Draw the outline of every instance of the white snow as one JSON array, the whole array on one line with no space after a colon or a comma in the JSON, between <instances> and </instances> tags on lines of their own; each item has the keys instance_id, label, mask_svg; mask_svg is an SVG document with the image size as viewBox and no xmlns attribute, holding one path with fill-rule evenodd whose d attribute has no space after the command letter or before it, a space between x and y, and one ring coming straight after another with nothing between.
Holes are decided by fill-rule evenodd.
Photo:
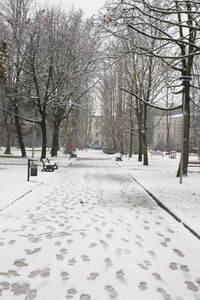
<instances>
[{"instance_id":1,"label":"white snow","mask_svg":"<svg viewBox=\"0 0 200 300\"><path fill-rule=\"evenodd\" d=\"M58 172L59 170L52 173L50 172L41 172L42 167L42 163L40 161L40 151L35 151L35 156L34 158L38 160L36 163L38 166L38 176L29 177L29 181L27 181L28 169L28 158L32 160L31 154L31 150L27 152L28 157L23 159L20 155L20 151L14 148L11 155L4 155L5 148L4 150L3 146L0 151L0 192L1 190L0 199L0 211L15 201L20 197L27 193L33 191L31 190L48 180ZM59 152L59 158L52 159L59 162L60 166L66 166L72 161L61 152ZM48 150L48 157L50 157Z\"/></svg>"},{"instance_id":2,"label":"white snow","mask_svg":"<svg viewBox=\"0 0 200 300\"><path fill-rule=\"evenodd\" d=\"M168 156L161 157L161 156L149 156L149 166L143 166L143 163L137 161L137 156L135 155L129 159L125 158L120 164L125 169L143 186L149 191L185 223L188 225L200 235L200 187L199 183L200 179L200 166L188 167L188 176L182 178L182 184L180 184L180 179L176 175L178 168L180 156L175 159L169 159ZM192 156L189 160L197 160L197 157Z\"/></svg>"},{"instance_id":3,"label":"white snow","mask_svg":"<svg viewBox=\"0 0 200 300\"><path fill-rule=\"evenodd\" d=\"M181 185L176 175L179 160L159 157L149 158L149 166L143 166L137 160L136 156L130 159L124 158L122 162L115 162L115 155L109 156L97 151L79 151L78 156L83 160L71 160L61 153L54 160L59 162L60 168L52 173L42 172L40 161L38 176L27 181L27 159L0 157L0 188L1 192L0 207L0 297L4 300L21 299L30 300L62 300L66 299L79 300L180 300L200 300L200 242L186 228L158 206L154 200L131 177L135 179L175 213L181 219L200 234L200 223L199 216L200 208L199 167L191 169Z\"/></svg>"}]
</instances>

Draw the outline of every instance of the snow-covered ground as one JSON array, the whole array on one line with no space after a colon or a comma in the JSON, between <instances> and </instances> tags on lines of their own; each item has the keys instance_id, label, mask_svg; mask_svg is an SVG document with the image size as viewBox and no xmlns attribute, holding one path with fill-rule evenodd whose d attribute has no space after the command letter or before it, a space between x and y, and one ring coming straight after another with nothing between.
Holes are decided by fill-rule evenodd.
<instances>
[{"instance_id":1,"label":"snow-covered ground","mask_svg":"<svg viewBox=\"0 0 200 300\"><path fill-rule=\"evenodd\" d=\"M149 155L149 166L145 166L140 162L137 161L137 155L133 155L130 159L124 156L122 162L117 163L122 167L146 189L152 193L155 197L167 207L185 223L200 235L200 167L189 167L188 177L183 177L182 185L180 183L180 179L176 177L179 161L179 156L175 159L170 159L166 156L153 156ZM38 177L30 177L29 183L27 180L27 158L21 158L18 150L13 150L12 155L6 157L3 155L4 149L0 149L0 192L1 190L0 210L8 205L31 190L44 182L56 174L59 170L53 173L45 172L40 172L42 168L42 164L39 160L40 151L35 151L35 157L38 158ZM65 166L74 161L60 151L54 160L59 162L59 166ZM107 156L99 151L90 150L86 151L77 151L78 155L88 156L89 157L98 155ZM115 160L116 155L106 155L114 160ZM28 157L31 158L31 149L28 153ZM198 159L194 156L189 159L193 160Z\"/></svg>"},{"instance_id":2,"label":"snow-covered ground","mask_svg":"<svg viewBox=\"0 0 200 300\"><path fill-rule=\"evenodd\" d=\"M168 156L160 157L162 156L153 156L149 155L149 166L145 166L140 162L137 161L137 155L130 159L124 157L123 161L118 163L146 189L150 192L161 202L170 209L170 211L176 215L187 225L200 235L200 166L188 168L188 177L183 177L182 184L180 184L180 179L176 177L179 163L179 155L177 159L169 159ZM197 157L193 156L189 160L197 160Z\"/></svg>"},{"instance_id":3,"label":"snow-covered ground","mask_svg":"<svg viewBox=\"0 0 200 300\"><path fill-rule=\"evenodd\" d=\"M39 163L38 177L31 177L27 182L27 159L0 157L1 206L0 211L0 297L4 300L53 300L57 299L92 300L200 300L200 244L198 239L155 203L142 187L135 182L134 178L182 219L199 232L198 218L200 209L198 183L200 174L197 167L186 177L181 186L176 175L178 159L171 160L166 157L151 157L149 167L142 166L135 156L129 160L125 158L122 162L115 162L115 155L109 156L97 151L78 151L78 160L71 160L60 152L57 160L61 167L52 173L41 172L41 163Z\"/></svg>"},{"instance_id":4,"label":"snow-covered ground","mask_svg":"<svg viewBox=\"0 0 200 300\"><path fill-rule=\"evenodd\" d=\"M0 211L14 202L19 198L28 193L41 184L42 184L48 180L58 172L59 170L52 172L41 172L42 167L42 163L40 161L40 151L35 151L34 158L39 160L35 163L37 163L38 167L38 175L33 177L29 177L29 181L27 181L28 169L28 158L33 158L31 157L32 153L31 150L27 151L27 158L20 157L20 152L16 148L12 149L12 155L4 155L5 148L1 148L0 153L0 192L1 190L0 199ZM69 160L69 158L60 151L59 153L59 157L53 160L59 162L59 166L66 166L73 161L73 159ZM48 157L50 157L48 150Z\"/></svg>"}]
</instances>

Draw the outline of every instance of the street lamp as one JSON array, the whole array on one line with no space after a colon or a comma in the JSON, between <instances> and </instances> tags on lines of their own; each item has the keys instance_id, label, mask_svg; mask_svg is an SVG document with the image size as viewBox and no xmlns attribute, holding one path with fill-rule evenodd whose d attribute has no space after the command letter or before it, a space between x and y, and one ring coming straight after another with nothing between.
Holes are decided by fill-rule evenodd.
<instances>
[{"instance_id":1,"label":"street lamp","mask_svg":"<svg viewBox=\"0 0 200 300\"><path fill-rule=\"evenodd\" d=\"M33 111L32 118L33 118L32 125L32 158L34 158L34 148L35 132L35 125L34 121L35 117L35 102L34 102L37 98L38 99L37 97L33 96L31 96L30 99L31 100L33 101Z\"/></svg>"},{"instance_id":2,"label":"street lamp","mask_svg":"<svg viewBox=\"0 0 200 300\"><path fill-rule=\"evenodd\" d=\"M184 75L186 76L182 76L178 79L182 81L184 88L183 87L182 100L182 109L183 113L182 126L181 143L181 152L180 169L180 184L182 184L183 168L183 160L184 144L184 125L185 109L186 92L186 87L188 82L190 82L191 78L191 76L190 76Z\"/></svg>"}]
</instances>

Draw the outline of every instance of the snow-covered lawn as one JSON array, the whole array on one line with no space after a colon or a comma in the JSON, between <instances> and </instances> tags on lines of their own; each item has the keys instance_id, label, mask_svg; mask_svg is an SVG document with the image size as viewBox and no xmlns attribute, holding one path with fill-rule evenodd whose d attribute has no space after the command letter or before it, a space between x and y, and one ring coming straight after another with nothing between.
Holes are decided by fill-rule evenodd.
<instances>
[{"instance_id":1,"label":"snow-covered lawn","mask_svg":"<svg viewBox=\"0 0 200 300\"><path fill-rule=\"evenodd\" d=\"M185 223L195 230L200 236L200 167L189 167L188 177L183 177L182 184L180 184L180 179L176 177L176 175L179 163L179 157L176 159L170 159L166 156L163 157L159 156L149 156L149 166L143 166L142 162L137 162L137 157L135 154L132 158L128 159L124 157L123 161L118 163L132 175L143 187L149 191L160 201L167 207ZM195 157L190 158L195 160Z\"/></svg>"},{"instance_id":2,"label":"snow-covered lawn","mask_svg":"<svg viewBox=\"0 0 200 300\"><path fill-rule=\"evenodd\" d=\"M151 192L154 196L166 206L184 222L196 231L200 236L200 167L189 167L189 172L187 177L183 177L183 181L180 185L180 179L176 177L179 161L179 156L175 159L170 159L166 156L149 156L149 166L145 166L140 162L137 161L137 155L133 155L133 157L129 159L124 157L122 162L117 162L121 166L146 189ZM0 152L1 155L0 160L0 188L1 192L0 209L4 208L18 198L44 182L56 174L59 170L53 173L47 172L41 172L42 166L41 162L38 161L38 177L30 177L29 183L27 180L27 158L16 157L12 158L14 156L20 156L19 151L15 150L12 156L8 157L3 157L3 148ZM84 156L93 157L108 157L115 161L116 155L104 155L101 151L90 150L86 151L78 151L78 157ZM58 157L53 160L58 161L60 166L67 166L69 163L74 161L74 159L69 160L69 158L60 151ZM39 159L40 152L36 151L35 156ZM27 153L31 159L31 151ZM50 157L49 151L47 156ZM195 157L190 158L195 160Z\"/></svg>"},{"instance_id":3,"label":"snow-covered lawn","mask_svg":"<svg viewBox=\"0 0 200 300\"><path fill-rule=\"evenodd\" d=\"M196 185L199 174L192 173L179 184L179 180L175 177L178 161L165 158L157 157L150 159L150 167L143 167L134 156L131 160L125 159L121 162L115 162L115 156L109 156L97 151L78 151L79 160L71 160L61 153L55 160L61 164L57 172L41 172L41 162L37 177L32 177L27 182L27 159L1 157L0 162L1 201L0 224L0 248L1 252L0 273L0 296L6 300L15 299L24 300L53 300L57 299L88 300L159 300L166 299L199 300L200 278L199 273L200 247L199 240L156 204L154 200L133 179L133 177L180 217L188 217L188 222L192 222L192 215L196 216L194 226L198 227L198 217L199 207L191 193L199 193ZM179 203L184 201L183 205L179 208ZM184 205L191 209L184 210ZM19 199L23 194L27 195ZM71 161L73 165L68 166Z\"/></svg>"},{"instance_id":4,"label":"snow-covered lawn","mask_svg":"<svg viewBox=\"0 0 200 300\"><path fill-rule=\"evenodd\" d=\"M24 158L20 157L20 151L12 148L12 155L3 155L5 149L1 147L0 154L0 189L1 193L0 200L0 211L14 202L19 198L27 193L31 192L35 188L48 180L58 172L59 170L52 172L41 172L42 168L42 164L40 161L40 151L35 151L34 157L39 160L36 162L38 166L38 175L33 177L31 176L27 182L28 164L28 158L32 159L31 158L31 150L27 152L28 157ZM73 159L69 160L69 158L61 152L59 152L59 157L52 159L58 163L59 167L64 167L73 161ZM48 153L48 157L50 158L49 150Z\"/></svg>"}]
</instances>

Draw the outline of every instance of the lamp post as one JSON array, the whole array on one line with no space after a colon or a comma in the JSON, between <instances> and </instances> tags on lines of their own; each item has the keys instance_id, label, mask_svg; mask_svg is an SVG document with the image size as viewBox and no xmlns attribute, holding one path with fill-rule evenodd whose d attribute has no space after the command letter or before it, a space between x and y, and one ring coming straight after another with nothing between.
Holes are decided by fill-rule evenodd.
<instances>
[{"instance_id":1,"label":"lamp post","mask_svg":"<svg viewBox=\"0 0 200 300\"><path fill-rule=\"evenodd\" d=\"M178 79L182 81L184 88L183 87L182 100L182 109L183 113L182 126L181 143L181 152L180 169L180 184L182 184L183 170L183 161L184 145L184 125L185 109L186 92L186 87L188 82L190 82L191 78L191 76L190 76L184 75L186 76L182 76Z\"/></svg>"},{"instance_id":2,"label":"lamp post","mask_svg":"<svg viewBox=\"0 0 200 300\"><path fill-rule=\"evenodd\" d=\"M34 101L39 98L36 98L38 97L32 96L30 98L33 102L33 110L32 119L33 117L32 126L32 158L34 158L34 149L35 133L35 125L34 121L35 117L35 103Z\"/></svg>"}]
</instances>

